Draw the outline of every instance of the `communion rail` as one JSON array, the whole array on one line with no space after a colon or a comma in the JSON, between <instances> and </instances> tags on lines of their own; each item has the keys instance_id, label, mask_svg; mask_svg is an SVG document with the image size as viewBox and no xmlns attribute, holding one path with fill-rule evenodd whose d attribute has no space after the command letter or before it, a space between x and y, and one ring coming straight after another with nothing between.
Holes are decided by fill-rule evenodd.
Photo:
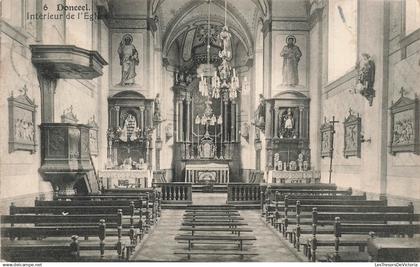
<instances>
[{"instance_id":1,"label":"communion rail","mask_svg":"<svg viewBox=\"0 0 420 267\"><path fill-rule=\"evenodd\" d=\"M240 203L251 203L255 204L260 203L261 193L260 185L258 184L242 183L229 183L228 186L228 202L229 204Z\"/></svg>"},{"instance_id":2,"label":"communion rail","mask_svg":"<svg viewBox=\"0 0 420 267\"><path fill-rule=\"evenodd\" d=\"M156 188L160 188L162 197L162 203L165 204L177 203L184 204L192 204L192 185L191 183L179 182L172 182L170 183L155 183Z\"/></svg>"}]
</instances>

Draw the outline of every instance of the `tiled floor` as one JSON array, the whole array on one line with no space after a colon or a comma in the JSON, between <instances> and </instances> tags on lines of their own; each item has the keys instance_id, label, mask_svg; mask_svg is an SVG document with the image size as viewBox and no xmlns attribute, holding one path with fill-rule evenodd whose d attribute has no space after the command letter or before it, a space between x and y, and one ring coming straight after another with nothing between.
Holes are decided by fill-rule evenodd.
<instances>
[{"instance_id":1,"label":"tiled floor","mask_svg":"<svg viewBox=\"0 0 420 267\"><path fill-rule=\"evenodd\" d=\"M158 224L152 233L146 239L132 258L135 261L187 261L186 256L172 254L176 250L181 250L187 246L186 244L179 244L173 239L178 233L182 222L183 210L168 210L162 210L162 215ZM260 218L260 213L256 210L241 210L240 213L248 224L248 226L254 230L252 234L256 236L257 240L247 249L258 254L257 256L246 256L242 261L261 262L281 262L300 261L290 250L277 235L276 236ZM219 194L215 193L207 194L194 193L193 200L195 204L214 204L218 205L225 204L226 200L226 194ZM202 255L204 256L192 255L191 261L215 261L219 262L228 261L241 261L239 256L232 256ZM218 249L222 248L220 244Z\"/></svg>"}]
</instances>

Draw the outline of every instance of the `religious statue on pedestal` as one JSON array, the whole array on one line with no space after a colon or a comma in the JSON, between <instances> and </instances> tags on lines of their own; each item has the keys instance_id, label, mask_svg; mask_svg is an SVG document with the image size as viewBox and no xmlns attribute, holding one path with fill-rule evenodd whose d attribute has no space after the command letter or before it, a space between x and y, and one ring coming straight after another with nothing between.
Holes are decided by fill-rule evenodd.
<instances>
[{"instance_id":1,"label":"religious statue on pedestal","mask_svg":"<svg viewBox=\"0 0 420 267\"><path fill-rule=\"evenodd\" d=\"M258 107L254 114L255 126L261 129L262 128L264 128L265 124L265 100L263 95L261 93L259 96L260 102Z\"/></svg>"},{"instance_id":2,"label":"religious statue on pedestal","mask_svg":"<svg viewBox=\"0 0 420 267\"><path fill-rule=\"evenodd\" d=\"M298 69L298 64L302 55L302 54L299 48L296 44L296 39L294 35L289 35L286 39L286 45L283 49L280 55L283 59L283 70L282 68L283 81L282 85L289 86L295 86L299 84Z\"/></svg>"},{"instance_id":3,"label":"religious statue on pedestal","mask_svg":"<svg viewBox=\"0 0 420 267\"><path fill-rule=\"evenodd\" d=\"M375 96L374 84L375 78L375 63L369 54L363 53L360 60L357 65L358 73L357 88L360 94L364 96L369 102L369 105L372 106L373 99Z\"/></svg>"},{"instance_id":4,"label":"religious statue on pedestal","mask_svg":"<svg viewBox=\"0 0 420 267\"><path fill-rule=\"evenodd\" d=\"M119 56L121 68L121 78L120 85L123 86L132 85L135 83L135 79L136 75L135 66L139 64L139 57L138 52L135 47L132 43L134 38L129 34L125 34L122 38L119 47L117 51Z\"/></svg>"},{"instance_id":5,"label":"religious statue on pedestal","mask_svg":"<svg viewBox=\"0 0 420 267\"><path fill-rule=\"evenodd\" d=\"M157 121L161 121L161 117L160 100L160 96L161 95L157 94L155 99L154 102L154 120Z\"/></svg>"}]
</instances>

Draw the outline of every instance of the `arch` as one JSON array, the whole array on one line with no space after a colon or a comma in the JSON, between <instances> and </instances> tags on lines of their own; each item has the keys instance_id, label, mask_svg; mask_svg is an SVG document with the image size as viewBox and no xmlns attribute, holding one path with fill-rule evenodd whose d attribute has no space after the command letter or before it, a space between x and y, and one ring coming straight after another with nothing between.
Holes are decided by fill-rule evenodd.
<instances>
[{"instance_id":1,"label":"arch","mask_svg":"<svg viewBox=\"0 0 420 267\"><path fill-rule=\"evenodd\" d=\"M122 91L115 94L111 97L109 98L112 99L117 100L117 99L121 100L122 99L132 99L130 100L137 99L141 100L145 99L145 96L140 93L136 91L130 90L124 90L126 91Z\"/></svg>"},{"instance_id":2,"label":"arch","mask_svg":"<svg viewBox=\"0 0 420 267\"><path fill-rule=\"evenodd\" d=\"M276 94L273 98L273 99L294 100L307 100L309 99L306 95L301 92L294 90L286 90Z\"/></svg>"},{"instance_id":3,"label":"arch","mask_svg":"<svg viewBox=\"0 0 420 267\"><path fill-rule=\"evenodd\" d=\"M166 57L170 49L172 44L177 37L179 37L180 33L186 31L186 23L182 20L187 16L191 16L192 11L197 8L204 3L200 1L193 1L186 4L184 8L181 8L182 12L181 12L171 20L168 24L169 26L164 34L163 39L163 57ZM254 51L253 47L253 40L251 32L247 25L245 20L242 16L236 9L233 5L229 4L228 3L227 8L228 17L231 22L228 26L233 29L236 28L238 38L240 36L243 41L244 45L247 50L249 55ZM224 2L221 0L213 0L212 3L220 8L224 9ZM224 18L213 15L211 20L218 22L224 22ZM187 22L190 23L191 19Z\"/></svg>"}]
</instances>

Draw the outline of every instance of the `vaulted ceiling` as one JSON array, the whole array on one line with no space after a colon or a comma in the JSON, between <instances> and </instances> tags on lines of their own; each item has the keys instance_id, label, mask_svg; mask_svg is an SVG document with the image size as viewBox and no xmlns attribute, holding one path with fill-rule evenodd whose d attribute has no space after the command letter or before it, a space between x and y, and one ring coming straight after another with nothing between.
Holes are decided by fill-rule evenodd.
<instances>
[{"instance_id":1,"label":"vaulted ceiling","mask_svg":"<svg viewBox=\"0 0 420 267\"><path fill-rule=\"evenodd\" d=\"M224 23L224 12L225 0L110 0L111 9L114 16L129 19L133 17L140 18L156 18L162 49L164 54L168 51L171 45L181 34L189 29L194 23L207 21L208 15L208 7L210 1L211 15L211 22L217 24ZM250 53L252 53L258 28L258 23L263 20L269 17L284 19L288 17L294 20L299 17L301 18L306 16L306 11L309 0L227 0L227 24L232 31L241 41Z\"/></svg>"}]
</instances>

